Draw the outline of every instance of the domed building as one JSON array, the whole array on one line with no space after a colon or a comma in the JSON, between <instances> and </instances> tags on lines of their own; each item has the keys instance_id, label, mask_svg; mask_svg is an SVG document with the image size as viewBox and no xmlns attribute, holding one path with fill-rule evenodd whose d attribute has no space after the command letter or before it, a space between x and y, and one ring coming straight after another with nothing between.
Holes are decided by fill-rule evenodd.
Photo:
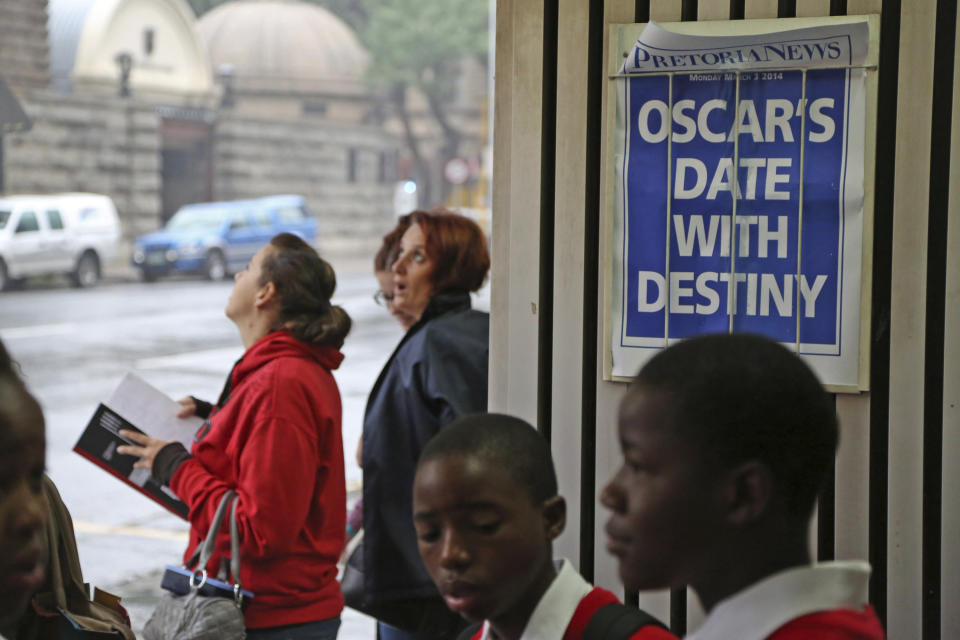
<instances>
[{"instance_id":1,"label":"domed building","mask_svg":"<svg viewBox=\"0 0 960 640\"><path fill-rule=\"evenodd\" d=\"M34 129L2 137L0 188L4 193L82 191L105 193L115 199L126 238L160 227L181 205L196 202L251 198L284 193L303 195L318 218L320 243L323 251L370 256L393 219L392 202L402 137L371 116L376 107L362 79L370 58L351 29L328 10L299 0L235 0L221 5L198 21L185 0L22 0L17 13L33 20L32 36L23 40L49 39L49 56L5 57L4 77L17 78L23 105ZM17 31L0 24L0 39Z\"/></svg>"},{"instance_id":2,"label":"domed building","mask_svg":"<svg viewBox=\"0 0 960 640\"><path fill-rule=\"evenodd\" d=\"M370 109L368 92L362 78L371 58L351 28L339 18L321 6L296 0L238 0L220 5L200 18L196 26L207 47L211 61L226 89L233 93L228 98L240 112L284 117L319 117L340 122L359 122Z\"/></svg>"},{"instance_id":3,"label":"domed building","mask_svg":"<svg viewBox=\"0 0 960 640\"><path fill-rule=\"evenodd\" d=\"M116 91L119 77L125 73L128 90L142 94L151 94L154 101L208 105L215 96L212 67L203 42L194 28L195 18L186 0L49 0L48 36L50 47L50 66L53 88L62 91Z\"/></svg>"}]
</instances>

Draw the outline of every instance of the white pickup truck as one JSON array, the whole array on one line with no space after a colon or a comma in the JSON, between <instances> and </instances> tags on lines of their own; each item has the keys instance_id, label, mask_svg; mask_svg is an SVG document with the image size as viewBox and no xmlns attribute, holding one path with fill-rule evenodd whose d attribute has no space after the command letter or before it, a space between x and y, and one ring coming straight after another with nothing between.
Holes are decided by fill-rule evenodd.
<instances>
[{"instance_id":1,"label":"white pickup truck","mask_svg":"<svg viewBox=\"0 0 960 640\"><path fill-rule=\"evenodd\" d=\"M8 288L13 281L31 276L51 274L66 274L76 287L92 286L100 279L102 264L115 256L120 238L120 226L115 206L109 196L86 193L66 193L54 195L22 195L0 198L0 290Z\"/></svg>"}]
</instances>

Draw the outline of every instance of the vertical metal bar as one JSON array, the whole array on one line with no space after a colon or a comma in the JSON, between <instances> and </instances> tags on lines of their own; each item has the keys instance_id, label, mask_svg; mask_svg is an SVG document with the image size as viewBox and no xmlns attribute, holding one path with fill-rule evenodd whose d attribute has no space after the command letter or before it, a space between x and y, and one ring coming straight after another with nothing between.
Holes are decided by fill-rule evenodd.
<instances>
[{"instance_id":1,"label":"vertical metal bar","mask_svg":"<svg viewBox=\"0 0 960 640\"><path fill-rule=\"evenodd\" d=\"M847 0L830 0L830 16L842 16L847 14Z\"/></svg>"},{"instance_id":2,"label":"vertical metal bar","mask_svg":"<svg viewBox=\"0 0 960 640\"><path fill-rule=\"evenodd\" d=\"M539 259L537 374L537 427L550 443L552 431L553 301L554 295L554 240L555 218L557 79L555 62L558 48L558 0L545 0L543 16L543 47L541 121L541 169Z\"/></svg>"},{"instance_id":3,"label":"vertical metal bar","mask_svg":"<svg viewBox=\"0 0 960 640\"><path fill-rule=\"evenodd\" d=\"M635 0L634 17L634 21L637 23L644 23L649 22L650 16L650 0Z\"/></svg>"},{"instance_id":4,"label":"vertical metal bar","mask_svg":"<svg viewBox=\"0 0 960 640\"><path fill-rule=\"evenodd\" d=\"M803 204L805 169L805 147L806 137L805 126L807 69L802 69L802 84L800 104L801 115L800 130L800 171L798 191L797 248L797 272L795 278L795 312L796 322L795 347L798 354L800 351L801 299L800 292L802 273L802 243L803 221ZM849 75L850 71L848 69L845 74Z\"/></svg>"},{"instance_id":5,"label":"vertical metal bar","mask_svg":"<svg viewBox=\"0 0 960 640\"><path fill-rule=\"evenodd\" d=\"M730 0L730 14L729 16L731 20L740 19L745 19L745 0Z\"/></svg>"},{"instance_id":6,"label":"vertical metal bar","mask_svg":"<svg viewBox=\"0 0 960 640\"><path fill-rule=\"evenodd\" d=\"M942 543L943 495L944 357L946 333L947 251L950 193L952 115L954 87L954 57L956 41L957 0L938 0L937 7L933 65L934 78L932 104L926 293L924 377L922 575L922 639L933 640L941 637Z\"/></svg>"},{"instance_id":7,"label":"vertical metal bar","mask_svg":"<svg viewBox=\"0 0 960 640\"><path fill-rule=\"evenodd\" d=\"M602 74L589 73L587 83L587 110L585 180L584 270L581 425L580 567L580 572L586 580L592 582L594 577L596 489L597 355L598 310L599 302L599 277L600 189L602 161L600 150L603 122L601 91ZM604 0L590 0L587 51L589 69L601 69L603 60Z\"/></svg>"},{"instance_id":8,"label":"vertical metal bar","mask_svg":"<svg viewBox=\"0 0 960 640\"><path fill-rule=\"evenodd\" d=\"M778 17L783 18L796 17L797 5L797 0L778 0Z\"/></svg>"},{"instance_id":9,"label":"vertical metal bar","mask_svg":"<svg viewBox=\"0 0 960 640\"><path fill-rule=\"evenodd\" d=\"M681 11L681 21L696 21L698 17L698 0L682 0Z\"/></svg>"},{"instance_id":10,"label":"vertical metal bar","mask_svg":"<svg viewBox=\"0 0 960 640\"><path fill-rule=\"evenodd\" d=\"M901 0L883 0L881 16L876 139L874 234L871 322L870 397L870 450L868 558L873 570L870 588L870 601L881 621L885 623L887 607L888 485L889 458L890 340L894 186L895 180L896 136L888 134L896 130Z\"/></svg>"},{"instance_id":11,"label":"vertical metal bar","mask_svg":"<svg viewBox=\"0 0 960 640\"><path fill-rule=\"evenodd\" d=\"M679 637L686 635L687 625L687 590L683 587L671 589L670 600L670 629L672 633Z\"/></svg>"}]
</instances>

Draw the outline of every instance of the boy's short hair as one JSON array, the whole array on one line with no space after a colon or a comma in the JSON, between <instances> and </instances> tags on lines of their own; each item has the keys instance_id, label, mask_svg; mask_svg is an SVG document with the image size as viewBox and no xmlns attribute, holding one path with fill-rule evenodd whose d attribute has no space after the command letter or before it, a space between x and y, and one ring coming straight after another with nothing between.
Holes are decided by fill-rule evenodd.
<instances>
[{"instance_id":1,"label":"boy's short hair","mask_svg":"<svg viewBox=\"0 0 960 640\"><path fill-rule=\"evenodd\" d=\"M664 391L673 397L678 426L685 436L699 441L706 456L726 467L751 459L763 461L773 473L778 491L785 499L787 509L795 516L809 518L816 498L825 481L835 455L838 439L838 425L833 398L826 392L809 366L796 355L774 341L762 336L747 334L717 334L697 337L682 341L660 352L642 367L631 389Z\"/></svg>"},{"instance_id":2,"label":"boy's short hair","mask_svg":"<svg viewBox=\"0 0 960 640\"><path fill-rule=\"evenodd\" d=\"M475 456L494 463L502 468L514 482L526 488L532 501L537 504L557 495L558 485L550 448L544 437L533 426L521 419L509 415L493 413L476 413L459 418L445 427L429 441L422 453L418 463L418 469L431 460L452 455Z\"/></svg>"}]
</instances>

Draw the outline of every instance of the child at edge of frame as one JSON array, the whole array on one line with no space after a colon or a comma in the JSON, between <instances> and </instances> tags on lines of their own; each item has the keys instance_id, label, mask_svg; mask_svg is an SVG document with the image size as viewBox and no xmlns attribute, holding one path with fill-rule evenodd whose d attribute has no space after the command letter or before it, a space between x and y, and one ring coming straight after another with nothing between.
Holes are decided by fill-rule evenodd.
<instances>
[{"instance_id":1,"label":"child at edge of frame","mask_svg":"<svg viewBox=\"0 0 960 640\"><path fill-rule=\"evenodd\" d=\"M778 343L758 335L724 334L690 338L660 351L643 366L620 403L617 429L624 462L601 492L601 503L612 512L606 526L607 550L618 559L620 577L628 589L640 590L691 587L707 615L701 626L685 638L689 640L882 640L885 632L868 600L869 563L858 561L812 563L808 535L816 499L830 472L838 441L838 423L833 399L804 360Z\"/></svg>"},{"instance_id":2,"label":"child at edge of frame","mask_svg":"<svg viewBox=\"0 0 960 640\"><path fill-rule=\"evenodd\" d=\"M558 493L557 480L548 443L536 429L519 418L500 414L480 413L462 417L446 427L427 444L418 463L413 490L413 515L420 553L430 575L449 608L475 624L463 631L458 640L518 640L522 638L589 639L677 640L657 619L638 609L620 604L612 592L589 584L567 560L553 560L552 541L564 531L567 505Z\"/></svg>"}]
</instances>

